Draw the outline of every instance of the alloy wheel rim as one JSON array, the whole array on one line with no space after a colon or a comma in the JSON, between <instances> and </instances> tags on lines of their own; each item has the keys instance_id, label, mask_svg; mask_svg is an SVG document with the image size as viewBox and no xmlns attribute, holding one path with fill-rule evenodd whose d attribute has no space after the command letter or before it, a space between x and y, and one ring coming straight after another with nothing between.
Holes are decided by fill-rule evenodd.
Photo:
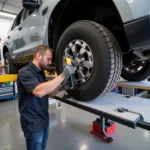
<instances>
[{"instance_id":1,"label":"alloy wheel rim","mask_svg":"<svg viewBox=\"0 0 150 150\"><path fill-rule=\"evenodd\" d=\"M65 49L63 57L63 60L67 57L71 58L72 62L72 64L75 68L75 84L77 85L81 85L86 83L90 78L93 72L94 65L94 61L93 54L91 50L91 49L87 43L81 40L77 39L70 42ZM65 63L63 63L63 66L65 66Z\"/></svg>"},{"instance_id":2,"label":"alloy wheel rim","mask_svg":"<svg viewBox=\"0 0 150 150\"><path fill-rule=\"evenodd\" d=\"M130 66L125 66L124 64L124 68L123 66L124 70L125 70L129 73L133 73L131 74L137 73L141 71L142 71L146 64L146 62L145 61L139 62L133 61L135 62L132 62Z\"/></svg>"}]
</instances>

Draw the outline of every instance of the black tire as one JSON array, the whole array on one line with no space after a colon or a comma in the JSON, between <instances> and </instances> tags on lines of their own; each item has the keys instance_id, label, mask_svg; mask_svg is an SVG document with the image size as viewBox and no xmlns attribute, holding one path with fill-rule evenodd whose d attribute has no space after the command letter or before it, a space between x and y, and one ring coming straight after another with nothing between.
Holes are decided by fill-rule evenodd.
<instances>
[{"instance_id":1,"label":"black tire","mask_svg":"<svg viewBox=\"0 0 150 150\"><path fill-rule=\"evenodd\" d=\"M150 75L150 63L148 62L147 62L141 71L136 73L133 73L127 72L123 67L121 75L123 79L124 78L126 80L135 82L142 81L149 77Z\"/></svg>"},{"instance_id":2,"label":"black tire","mask_svg":"<svg viewBox=\"0 0 150 150\"><path fill-rule=\"evenodd\" d=\"M4 65L5 73L8 74L17 74L18 73L18 69L16 65L12 62L9 52L6 52L5 54L4 61ZM8 65L9 69L7 69L7 63L9 66ZM7 62L6 63L6 61L7 61Z\"/></svg>"},{"instance_id":3,"label":"black tire","mask_svg":"<svg viewBox=\"0 0 150 150\"><path fill-rule=\"evenodd\" d=\"M69 93L76 99L82 101L87 101L92 100L98 97L98 96L102 96L109 92L116 83L117 82L121 72L122 68L122 57L119 45L117 41L111 32L105 27L101 25L94 22L88 21L81 21L74 23L66 29L62 36L61 37L57 46L56 55L56 69L58 74L62 72L63 70L63 54L65 49L70 42L76 39L82 39L80 40L87 42L90 47L92 51L94 59L94 69L92 74L90 78L86 83L71 90L67 91Z\"/></svg>"}]
</instances>

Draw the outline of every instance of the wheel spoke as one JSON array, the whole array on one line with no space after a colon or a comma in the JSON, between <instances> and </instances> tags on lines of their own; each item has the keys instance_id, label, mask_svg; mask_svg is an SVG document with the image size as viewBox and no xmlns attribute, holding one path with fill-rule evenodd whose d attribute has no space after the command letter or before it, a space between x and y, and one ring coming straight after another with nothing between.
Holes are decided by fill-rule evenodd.
<instances>
[{"instance_id":1,"label":"wheel spoke","mask_svg":"<svg viewBox=\"0 0 150 150\"><path fill-rule=\"evenodd\" d=\"M79 52L80 56L81 56L87 51L83 48L81 48Z\"/></svg>"},{"instance_id":2,"label":"wheel spoke","mask_svg":"<svg viewBox=\"0 0 150 150\"><path fill-rule=\"evenodd\" d=\"M81 70L82 69L78 70L77 68L77 73L79 77L80 78L84 78L85 76Z\"/></svg>"},{"instance_id":3,"label":"wheel spoke","mask_svg":"<svg viewBox=\"0 0 150 150\"><path fill-rule=\"evenodd\" d=\"M69 43L69 47L72 47L73 45L73 43Z\"/></svg>"},{"instance_id":4,"label":"wheel spoke","mask_svg":"<svg viewBox=\"0 0 150 150\"><path fill-rule=\"evenodd\" d=\"M93 62L89 61L83 61L81 62L81 66L82 66L88 69L88 70L93 67Z\"/></svg>"},{"instance_id":5,"label":"wheel spoke","mask_svg":"<svg viewBox=\"0 0 150 150\"><path fill-rule=\"evenodd\" d=\"M76 40L75 45L79 45L82 46L81 42L78 40Z\"/></svg>"},{"instance_id":6,"label":"wheel spoke","mask_svg":"<svg viewBox=\"0 0 150 150\"><path fill-rule=\"evenodd\" d=\"M74 57L77 57L77 47L75 45L71 47L72 52Z\"/></svg>"},{"instance_id":7,"label":"wheel spoke","mask_svg":"<svg viewBox=\"0 0 150 150\"><path fill-rule=\"evenodd\" d=\"M91 74L92 73L88 70L85 76L88 78L89 78Z\"/></svg>"},{"instance_id":8,"label":"wheel spoke","mask_svg":"<svg viewBox=\"0 0 150 150\"><path fill-rule=\"evenodd\" d=\"M92 55L92 53L87 51L87 54L90 59Z\"/></svg>"},{"instance_id":9,"label":"wheel spoke","mask_svg":"<svg viewBox=\"0 0 150 150\"><path fill-rule=\"evenodd\" d=\"M85 43L83 43L82 46L85 50L87 46L87 44Z\"/></svg>"},{"instance_id":10,"label":"wheel spoke","mask_svg":"<svg viewBox=\"0 0 150 150\"><path fill-rule=\"evenodd\" d=\"M76 66L75 80L76 84L81 85L79 84L84 84L90 77L92 74L94 64L93 55L91 50L87 43L81 40L73 40L75 41L71 41L67 46L64 53L64 58L63 56L64 60L67 56L68 57L72 59L72 63L75 68Z\"/></svg>"},{"instance_id":11,"label":"wheel spoke","mask_svg":"<svg viewBox=\"0 0 150 150\"><path fill-rule=\"evenodd\" d=\"M69 58L73 59L73 56L68 53L65 53L65 56L63 57L64 59L68 57Z\"/></svg>"}]
</instances>

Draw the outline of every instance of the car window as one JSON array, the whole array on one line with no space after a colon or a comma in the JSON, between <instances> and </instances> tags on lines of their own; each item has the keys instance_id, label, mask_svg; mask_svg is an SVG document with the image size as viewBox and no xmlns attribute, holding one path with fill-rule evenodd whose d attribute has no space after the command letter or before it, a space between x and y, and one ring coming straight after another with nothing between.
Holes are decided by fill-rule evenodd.
<instances>
[{"instance_id":1,"label":"car window","mask_svg":"<svg viewBox=\"0 0 150 150\"><path fill-rule=\"evenodd\" d=\"M21 11L18 15L14 21L14 23L11 29L12 30L21 23L22 13L23 15L23 10L21 10Z\"/></svg>"},{"instance_id":2,"label":"car window","mask_svg":"<svg viewBox=\"0 0 150 150\"><path fill-rule=\"evenodd\" d=\"M14 29L17 17L16 17L13 23L11 30L13 30Z\"/></svg>"},{"instance_id":3,"label":"car window","mask_svg":"<svg viewBox=\"0 0 150 150\"><path fill-rule=\"evenodd\" d=\"M29 11L28 16L29 16L35 11Z\"/></svg>"},{"instance_id":4,"label":"car window","mask_svg":"<svg viewBox=\"0 0 150 150\"><path fill-rule=\"evenodd\" d=\"M11 26L10 31L13 30L14 25L16 21L16 18L15 18Z\"/></svg>"},{"instance_id":5,"label":"car window","mask_svg":"<svg viewBox=\"0 0 150 150\"><path fill-rule=\"evenodd\" d=\"M26 10L26 8L23 14L23 20L24 20L34 12L34 10L32 11Z\"/></svg>"},{"instance_id":6,"label":"car window","mask_svg":"<svg viewBox=\"0 0 150 150\"><path fill-rule=\"evenodd\" d=\"M25 9L24 8L23 17L22 15L22 20L25 20L27 17L27 13L29 12Z\"/></svg>"}]
</instances>

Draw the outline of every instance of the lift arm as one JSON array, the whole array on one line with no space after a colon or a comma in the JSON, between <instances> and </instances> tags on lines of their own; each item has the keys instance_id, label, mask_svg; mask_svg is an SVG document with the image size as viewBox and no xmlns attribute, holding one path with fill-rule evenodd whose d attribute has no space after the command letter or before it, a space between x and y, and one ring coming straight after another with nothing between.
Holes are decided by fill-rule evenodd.
<instances>
[{"instance_id":1,"label":"lift arm","mask_svg":"<svg viewBox=\"0 0 150 150\"><path fill-rule=\"evenodd\" d=\"M146 106L150 106L150 101L145 99L134 97L127 98L124 96L120 94L118 94L110 93L105 96L101 98L98 98L94 100L87 102L82 102L74 99L70 97L71 98L65 98L64 96L65 92L61 92L56 96L54 98L60 101L70 105L89 112L105 118L119 123L126 126L130 127L134 129L137 127L139 127L150 131L150 123L146 122L142 121L141 122L140 115L136 114L132 114L127 112L125 113L119 113L117 110L118 107L122 107L129 108L132 110L138 111L141 111L141 114L143 114L145 120L149 121L150 122L150 119L149 114L147 114L149 107ZM146 102L146 105L142 105L145 104ZM143 102L144 100L144 104Z\"/></svg>"}]
</instances>

